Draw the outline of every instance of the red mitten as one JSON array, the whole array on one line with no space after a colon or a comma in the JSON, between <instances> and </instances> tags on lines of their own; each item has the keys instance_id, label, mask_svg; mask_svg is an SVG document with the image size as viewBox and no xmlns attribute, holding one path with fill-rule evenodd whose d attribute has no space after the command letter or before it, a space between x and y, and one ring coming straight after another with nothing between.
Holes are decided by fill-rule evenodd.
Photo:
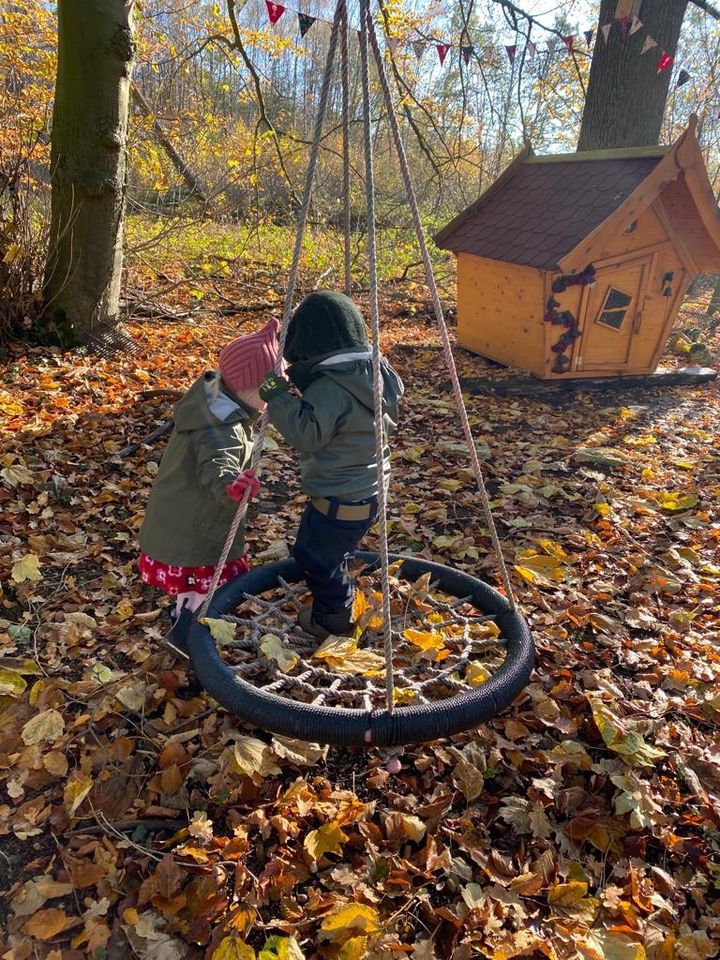
<instances>
[{"instance_id":1,"label":"red mitten","mask_svg":"<svg viewBox=\"0 0 720 960\"><path fill-rule=\"evenodd\" d=\"M232 483L226 487L226 493L234 502L248 501L257 496L261 489L261 485L256 476L254 471L250 469L246 469L239 474Z\"/></svg>"}]
</instances>

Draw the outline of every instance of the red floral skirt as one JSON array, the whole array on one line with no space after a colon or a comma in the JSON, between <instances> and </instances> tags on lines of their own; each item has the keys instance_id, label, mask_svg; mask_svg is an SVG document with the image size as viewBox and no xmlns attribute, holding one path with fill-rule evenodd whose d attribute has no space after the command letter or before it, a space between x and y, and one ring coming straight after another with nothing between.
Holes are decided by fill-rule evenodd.
<instances>
[{"instance_id":1,"label":"red floral skirt","mask_svg":"<svg viewBox=\"0 0 720 960\"><path fill-rule=\"evenodd\" d=\"M138 562L141 579L143 582L159 589L169 596L176 596L181 593L194 592L205 594L209 589L215 569L214 565L190 566L173 566L156 560L142 552ZM250 564L246 554L234 560L230 561L224 566L218 585L222 586L250 570Z\"/></svg>"}]
</instances>

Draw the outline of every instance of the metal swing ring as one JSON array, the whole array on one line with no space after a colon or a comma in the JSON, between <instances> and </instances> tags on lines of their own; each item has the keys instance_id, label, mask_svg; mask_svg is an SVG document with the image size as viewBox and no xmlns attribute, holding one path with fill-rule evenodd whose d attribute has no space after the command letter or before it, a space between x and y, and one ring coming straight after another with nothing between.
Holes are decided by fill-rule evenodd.
<instances>
[{"instance_id":1,"label":"metal swing ring","mask_svg":"<svg viewBox=\"0 0 720 960\"><path fill-rule=\"evenodd\" d=\"M443 701L405 706L390 713L387 709L363 710L293 701L254 686L241 678L222 661L208 627L195 620L190 630L188 642L190 660L201 684L214 699L234 715L269 732L320 744L367 746L394 746L428 741L466 730L494 717L509 705L527 684L534 665L534 645L526 621L504 596L481 580L446 566L410 556L392 554L389 561L403 561L398 575L410 582L429 572L441 591L456 597L468 597L479 610L493 615L507 646L506 658L499 670L480 686ZM217 592L207 612L208 617L217 618L230 611L248 595L260 594L277 586L280 578L291 583L303 579L294 560L285 561L257 568L229 583ZM358 552L354 557L366 564L377 564L378 558L374 553Z\"/></svg>"}]
</instances>

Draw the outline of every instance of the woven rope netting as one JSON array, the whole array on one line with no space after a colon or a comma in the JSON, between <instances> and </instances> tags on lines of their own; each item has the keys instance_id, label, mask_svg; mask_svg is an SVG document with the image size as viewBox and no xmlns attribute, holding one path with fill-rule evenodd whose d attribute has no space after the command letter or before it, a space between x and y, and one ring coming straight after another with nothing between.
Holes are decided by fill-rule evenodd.
<instances>
[{"instance_id":1,"label":"woven rope netting","mask_svg":"<svg viewBox=\"0 0 720 960\"><path fill-rule=\"evenodd\" d=\"M279 581L278 586L262 595L246 596L234 613L222 617L231 630L214 627L223 660L238 677L270 693L305 702L373 710L386 706L385 661L382 597L375 574L361 573L357 579L356 630L352 637L330 637L322 643L304 633L297 624L297 613L306 598L306 586ZM427 574L412 583L398 577L396 563L389 568L393 655L394 707L416 705L455 696L477 687L495 673L505 660L505 644L493 616L476 609L469 597L457 598L441 593ZM234 638L222 637L234 630Z\"/></svg>"}]
</instances>

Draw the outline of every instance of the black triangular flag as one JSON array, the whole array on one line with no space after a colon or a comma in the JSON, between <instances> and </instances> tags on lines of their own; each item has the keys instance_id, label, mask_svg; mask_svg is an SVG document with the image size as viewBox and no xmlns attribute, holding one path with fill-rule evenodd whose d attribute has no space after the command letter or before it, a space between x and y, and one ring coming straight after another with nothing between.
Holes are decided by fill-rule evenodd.
<instances>
[{"instance_id":1,"label":"black triangular flag","mask_svg":"<svg viewBox=\"0 0 720 960\"><path fill-rule=\"evenodd\" d=\"M681 69L678 75L677 80L676 87L679 87L683 85L691 79L691 76L687 70Z\"/></svg>"},{"instance_id":2,"label":"black triangular flag","mask_svg":"<svg viewBox=\"0 0 720 960\"><path fill-rule=\"evenodd\" d=\"M589 47L592 41L594 33L594 29L590 29L585 31L584 32L584 36L586 40L586 45Z\"/></svg>"},{"instance_id":3,"label":"black triangular flag","mask_svg":"<svg viewBox=\"0 0 720 960\"><path fill-rule=\"evenodd\" d=\"M318 18L302 13L298 13L300 36L301 38L305 36L316 20Z\"/></svg>"},{"instance_id":4,"label":"black triangular flag","mask_svg":"<svg viewBox=\"0 0 720 960\"><path fill-rule=\"evenodd\" d=\"M473 46L469 45L470 46L461 46L461 53L464 61L466 65L469 64L472 55L474 50Z\"/></svg>"}]
</instances>

